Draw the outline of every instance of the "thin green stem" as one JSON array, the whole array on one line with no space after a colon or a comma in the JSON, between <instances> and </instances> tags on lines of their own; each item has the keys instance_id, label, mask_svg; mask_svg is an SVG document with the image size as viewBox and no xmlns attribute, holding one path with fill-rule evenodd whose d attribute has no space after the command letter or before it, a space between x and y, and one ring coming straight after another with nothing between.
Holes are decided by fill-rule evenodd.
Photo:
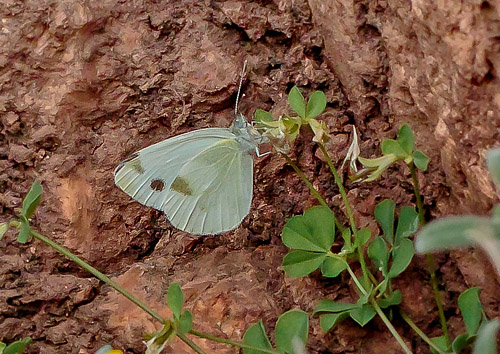
<instances>
[{"instance_id":1,"label":"thin green stem","mask_svg":"<svg viewBox=\"0 0 500 354\"><path fill-rule=\"evenodd\" d=\"M337 185L345 205L346 210L349 220L353 234L356 235L357 233L357 229L354 217L354 213L348 200L346 192L341 179L336 168L335 167L327 151L322 143L318 143L321 150L334 177L335 182Z\"/></svg>"},{"instance_id":2,"label":"thin green stem","mask_svg":"<svg viewBox=\"0 0 500 354\"><path fill-rule=\"evenodd\" d=\"M89 272L97 278L110 286L120 293L162 324L165 323L165 319L164 319L146 304L142 302L126 290L120 285L72 253L67 249L61 246L49 239L44 236L33 230L30 230L30 234L35 238L39 240L53 248L57 251L77 264L81 267Z\"/></svg>"},{"instance_id":3,"label":"thin green stem","mask_svg":"<svg viewBox=\"0 0 500 354\"><path fill-rule=\"evenodd\" d=\"M410 354L412 353L402 338L389 320L385 315L382 310L374 299L370 295L369 300L371 305L375 310L393 336L400 345L405 352ZM347 269L353 280L361 293L365 296L369 295L367 291L361 284L352 270L348 264Z\"/></svg>"},{"instance_id":4,"label":"thin green stem","mask_svg":"<svg viewBox=\"0 0 500 354\"><path fill-rule=\"evenodd\" d=\"M252 350L264 353L273 354L279 354L279 353L273 350L266 349L249 345L243 343L230 340L211 335L206 333L200 332L193 330L192 329L189 333L198 337L208 339L217 342L226 344L245 349Z\"/></svg>"},{"instance_id":5,"label":"thin green stem","mask_svg":"<svg viewBox=\"0 0 500 354\"><path fill-rule=\"evenodd\" d=\"M411 319L404 311L400 309L399 311L402 318L429 346L437 352L439 353L443 353L443 351L436 345L432 342L432 341Z\"/></svg>"},{"instance_id":6,"label":"thin green stem","mask_svg":"<svg viewBox=\"0 0 500 354\"><path fill-rule=\"evenodd\" d=\"M205 351L188 338L185 335L177 333L177 336L192 349L197 353L200 354L206 354Z\"/></svg>"},{"instance_id":7,"label":"thin green stem","mask_svg":"<svg viewBox=\"0 0 500 354\"><path fill-rule=\"evenodd\" d=\"M321 150L334 177L335 182L338 187L345 206L351 229L355 239L357 236L357 228L354 216L353 210L348 199L346 192L339 174L332 161L326 149L322 143L318 143ZM364 280L367 285L369 282L369 278L362 248L358 246L357 251L359 260L362 270Z\"/></svg>"},{"instance_id":8,"label":"thin green stem","mask_svg":"<svg viewBox=\"0 0 500 354\"><path fill-rule=\"evenodd\" d=\"M436 274L434 258L430 253L426 253L426 259L428 270L436 304L437 305L440 322L443 333L447 346L451 346L451 342L447 326L447 322L445 314L441 297L439 291ZM420 192L418 177L416 168L413 162L407 165L409 167L413 183L413 187L416 199L416 201L419 217L420 225L422 226L426 224L426 223L422 198Z\"/></svg>"},{"instance_id":9,"label":"thin green stem","mask_svg":"<svg viewBox=\"0 0 500 354\"><path fill-rule=\"evenodd\" d=\"M382 310L373 298L370 298L370 303L391 333L396 340L400 345L405 352L405 353L412 354L412 352L408 347L402 338L391 323Z\"/></svg>"},{"instance_id":10,"label":"thin green stem","mask_svg":"<svg viewBox=\"0 0 500 354\"><path fill-rule=\"evenodd\" d=\"M293 161L288 155L282 153L281 155L285 158L287 162L294 170L297 174L304 182L307 186L313 196L318 200L320 204L326 207L329 207L325 200L322 197L312 184L307 177ZM340 223L335 216L333 214L335 222L337 228L342 232L344 231L344 227Z\"/></svg>"}]
</instances>

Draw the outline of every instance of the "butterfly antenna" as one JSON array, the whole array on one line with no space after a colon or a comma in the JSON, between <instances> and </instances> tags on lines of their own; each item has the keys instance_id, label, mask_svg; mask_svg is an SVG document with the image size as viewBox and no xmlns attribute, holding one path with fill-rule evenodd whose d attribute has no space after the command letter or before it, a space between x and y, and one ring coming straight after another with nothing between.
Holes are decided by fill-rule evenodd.
<instances>
[{"instance_id":1,"label":"butterfly antenna","mask_svg":"<svg viewBox=\"0 0 500 354\"><path fill-rule=\"evenodd\" d=\"M247 60L245 60L243 66L242 72L241 73L239 85L236 99L235 108L235 116L237 116L238 112L238 106L241 90L244 77L246 72Z\"/></svg>"}]
</instances>

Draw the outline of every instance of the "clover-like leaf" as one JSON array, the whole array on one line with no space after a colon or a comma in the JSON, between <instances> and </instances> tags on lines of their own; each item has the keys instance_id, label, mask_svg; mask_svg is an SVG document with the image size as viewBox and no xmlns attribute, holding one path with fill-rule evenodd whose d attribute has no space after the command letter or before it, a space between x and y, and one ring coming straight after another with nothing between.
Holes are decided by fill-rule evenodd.
<instances>
[{"instance_id":1,"label":"clover-like leaf","mask_svg":"<svg viewBox=\"0 0 500 354\"><path fill-rule=\"evenodd\" d=\"M282 232L282 241L288 248L318 252L328 252L333 245L335 232L335 220L331 211L328 207L320 206L316 206L309 209L302 215L292 217L285 225Z\"/></svg>"},{"instance_id":2,"label":"clover-like leaf","mask_svg":"<svg viewBox=\"0 0 500 354\"><path fill-rule=\"evenodd\" d=\"M191 311L190 310L187 310L183 311L179 318L178 323L179 324L178 331L180 334L184 334L189 332L192 328L193 320L193 316Z\"/></svg>"},{"instance_id":3,"label":"clover-like leaf","mask_svg":"<svg viewBox=\"0 0 500 354\"><path fill-rule=\"evenodd\" d=\"M468 341L470 337L469 337L468 333L464 333L459 335L453 340L451 347L453 351L453 353L459 353L463 350L468 346Z\"/></svg>"},{"instance_id":4,"label":"clover-like leaf","mask_svg":"<svg viewBox=\"0 0 500 354\"><path fill-rule=\"evenodd\" d=\"M378 303L380 307L384 309L387 308L391 306L395 306L400 304L402 300L402 294L400 290L395 290L391 295L390 297L381 299Z\"/></svg>"},{"instance_id":5,"label":"clover-like leaf","mask_svg":"<svg viewBox=\"0 0 500 354\"><path fill-rule=\"evenodd\" d=\"M35 210L41 202L41 196L43 191L43 187L39 181L35 181L32 185L23 202L22 207L22 214L28 219L31 217Z\"/></svg>"},{"instance_id":6,"label":"clover-like leaf","mask_svg":"<svg viewBox=\"0 0 500 354\"><path fill-rule=\"evenodd\" d=\"M314 118L321 114L325 110L327 102L325 94L321 91L314 91L310 96L307 103L306 112L306 118L309 119Z\"/></svg>"},{"instance_id":7,"label":"clover-like leaf","mask_svg":"<svg viewBox=\"0 0 500 354\"><path fill-rule=\"evenodd\" d=\"M320 317L320 325L323 331L327 332L333 328L338 324L344 320L349 317L349 311L344 311L346 312L334 313L329 313L325 314Z\"/></svg>"},{"instance_id":8,"label":"clover-like leaf","mask_svg":"<svg viewBox=\"0 0 500 354\"><path fill-rule=\"evenodd\" d=\"M408 237L412 235L417 231L419 224L419 216L417 212L413 207L409 206L405 206L401 208L399 215L397 227L395 235L394 245L398 245L401 239Z\"/></svg>"},{"instance_id":9,"label":"clover-like leaf","mask_svg":"<svg viewBox=\"0 0 500 354\"><path fill-rule=\"evenodd\" d=\"M399 130L398 132L398 136L397 140L402 149L406 152L407 155L411 156L413 152L414 149L415 139L414 135L409 125L408 124L404 124Z\"/></svg>"},{"instance_id":10,"label":"clover-like leaf","mask_svg":"<svg viewBox=\"0 0 500 354\"><path fill-rule=\"evenodd\" d=\"M269 339L266 333L262 320L260 320L248 328L243 337L243 343L250 345L257 348L261 348L267 350L271 350L273 349ZM266 352L258 350L243 348L243 354L262 354Z\"/></svg>"},{"instance_id":11,"label":"clover-like leaf","mask_svg":"<svg viewBox=\"0 0 500 354\"><path fill-rule=\"evenodd\" d=\"M391 139L386 139L382 141L381 146L382 154L385 155L393 154L400 158L406 157L407 155L405 151L401 146L398 141Z\"/></svg>"},{"instance_id":12,"label":"clover-like leaf","mask_svg":"<svg viewBox=\"0 0 500 354\"><path fill-rule=\"evenodd\" d=\"M326 258L321 265L321 271L323 276L326 277L332 277L330 278L336 277L343 271L347 268L347 263L343 260L339 258L335 257L326 257Z\"/></svg>"},{"instance_id":13,"label":"clover-like leaf","mask_svg":"<svg viewBox=\"0 0 500 354\"><path fill-rule=\"evenodd\" d=\"M31 342L32 341L30 337L26 337L26 338L13 342L8 345L3 349L3 353L1 354L23 354L26 348Z\"/></svg>"},{"instance_id":14,"label":"clover-like leaf","mask_svg":"<svg viewBox=\"0 0 500 354\"><path fill-rule=\"evenodd\" d=\"M418 150L413 153L413 159L415 166L419 169L426 172L428 165L430 159L426 154L419 150Z\"/></svg>"},{"instance_id":15,"label":"clover-like leaf","mask_svg":"<svg viewBox=\"0 0 500 354\"><path fill-rule=\"evenodd\" d=\"M266 111L261 109L257 109L255 112L254 117L255 121L259 123L270 122L274 121L273 117L270 113Z\"/></svg>"},{"instance_id":16,"label":"clover-like leaf","mask_svg":"<svg viewBox=\"0 0 500 354\"><path fill-rule=\"evenodd\" d=\"M306 103L304 98L302 94L299 89L295 86L290 90L288 97L288 100L289 104L293 111L294 111L302 118L306 118Z\"/></svg>"},{"instance_id":17,"label":"clover-like leaf","mask_svg":"<svg viewBox=\"0 0 500 354\"><path fill-rule=\"evenodd\" d=\"M306 312L298 310L291 310L282 314L278 319L276 323L275 332L276 346L279 351L292 354L296 354L303 353L307 342L309 327L309 320L308 315Z\"/></svg>"},{"instance_id":18,"label":"clover-like leaf","mask_svg":"<svg viewBox=\"0 0 500 354\"><path fill-rule=\"evenodd\" d=\"M20 217L21 220L20 225L20 230L18 234L17 240L18 242L23 244L27 242L30 238L30 230L31 230L28 222L25 217L22 214Z\"/></svg>"},{"instance_id":19,"label":"clover-like leaf","mask_svg":"<svg viewBox=\"0 0 500 354\"><path fill-rule=\"evenodd\" d=\"M385 238L392 246L394 239L394 220L395 202L389 199L386 199L376 205L374 213L376 219L380 225L382 229Z\"/></svg>"},{"instance_id":20,"label":"clover-like leaf","mask_svg":"<svg viewBox=\"0 0 500 354\"><path fill-rule=\"evenodd\" d=\"M392 251L392 264L388 276L392 278L397 276L403 272L409 265L414 255L414 251L413 242L406 238L401 240L399 245L394 247Z\"/></svg>"},{"instance_id":21,"label":"clover-like leaf","mask_svg":"<svg viewBox=\"0 0 500 354\"><path fill-rule=\"evenodd\" d=\"M301 250L296 250L288 253L283 259L283 267L285 271L289 276L294 277L302 277L307 275L319 268L327 256L326 253L320 253Z\"/></svg>"},{"instance_id":22,"label":"clover-like leaf","mask_svg":"<svg viewBox=\"0 0 500 354\"><path fill-rule=\"evenodd\" d=\"M349 303L337 302L330 300L321 300L318 304L314 309L313 311L313 315L324 313L335 313L347 311L357 308L360 305Z\"/></svg>"},{"instance_id":23,"label":"clover-like leaf","mask_svg":"<svg viewBox=\"0 0 500 354\"><path fill-rule=\"evenodd\" d=\"M350 317L355 321L362 327L368 323L375 316L376 312L370 304L363 304L363 305L350 311Z\"/></svg>"},{"instance_id":24,"label":"clover-like leaf","mask_svg":"<svg viewBox=\"0 0 500 354\"><path fill-rule=\"evenodd\" d=\"M368 228L364 228L357 231L355 242L356 247L360 247L364 245L370 240L371 234L371 230Z\"/></svg>"},{"instance_id":25,"label":"clover-like leaf","mask_svg":"<svg viewBox=\"0 0 500 354\"><path fill-rule=\"evenodd\" d=\"M458 298L458 305L461 311L468 334L472 336L476 334L480 324L482 317L483 312L481 304L479 298L479 294L481 290L479 287L474 287L464 291Z\"/></svg>"},{"instance_id":26,"label":"clover-like leaf","mask_svg":"<svg viewBox=\"0 0 500 354\"><path fill-rule=\"evenodd\" d=\"M386 244L382 237L376 237L370 244L368 248L368 255L373 261L376 266L382 273L385 276L387 273L389 254Z\"/></svg>"},{"instance_id":27,"label":"clover-like leaf","mask_svg":"<svg viewBox=\"0 0 500 354\"><path fill-rule=\"evenodd\" d=\"M173 283L168 287L167 294L167 303L173 314L176 319L179 319L181 314L184 301L184 296L181 289L180 285L177 283Z\"/></svg>"}]
</instances>

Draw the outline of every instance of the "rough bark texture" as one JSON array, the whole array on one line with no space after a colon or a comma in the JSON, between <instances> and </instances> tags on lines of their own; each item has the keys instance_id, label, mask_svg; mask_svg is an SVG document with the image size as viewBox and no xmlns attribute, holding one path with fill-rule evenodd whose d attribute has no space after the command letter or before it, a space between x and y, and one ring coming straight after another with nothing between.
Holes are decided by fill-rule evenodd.
<instances>
[{"instance_id":1,"label":"rough bark texture","mask_svg":"<svg viewBox=\"0 0 500 354\"><path fill-rule=\"evenodd\" d=\"M239 340L248 326L261 318L271 332L278 315L293 307L309 311L324 297L346 301L357 299L352 283L346 279L323 280L319 275L296 279L285 277L280 267L286 249L279 237L286 219L316 204L305 187L278 155L256 159L254 199L250 216L233 233L196 239L171 227L161 214L132 201L113 184L113 168L132 152L176 134L205 127L227 127L231 123L239 73L244 58L250 62L240 109L250 118L256 108L271 110L277 116L286 111L286 90L297 84L307 93L320 89L326 93L329 104L323 118L333 133L328 148L337 164L345 156L353 123L360 130L362 156L376 156L381 139L393 136L404 121L410 123L416 134L417 146L431 157L430 168L420 182L430 218L454 213L487 213L498 197L485 169L485 151L498 143L500 129L499 45L500 5L498 1L365 0L233 1L100 1L42 0L26 2L7 0L0 7L0 222L12 218L34 178L43 181L44 199L33 221L34 227L110 275L167 317L164 294L172 280L181 283L198 330ZM144 352L143 333L158 327L146 314L38 241L20 247L11 232L0 243L0 340L8 342L26 335L36 340L30 353L91 353L108 342L131 353ZM453 334L464 330L456 306L457 295L467 287L482 286L482 300L490 316L499 315L499 289L489 266L477 250L438 256L439 275ZM361 330L349 320L327 335L321 331L317 318L311 320L309 352L397 353L400 348L378 319ZM404 205L412 202L408 171L391 168L380 182L347 185L360 227L376 228L372 216L375 203L389 197ZM403 307L429 336L441 335L423 260L419 259L396 281L404 295ZM339 215L342 204L334 183L313 143L306 136L298 139L292 154ZM398 318L398 330L417 353L429 351ZM234 353L235 349L205 341L197 342L210 353ZM189 352L181 342L174 342L170 352Z\"/></svg>"}]
</instances>

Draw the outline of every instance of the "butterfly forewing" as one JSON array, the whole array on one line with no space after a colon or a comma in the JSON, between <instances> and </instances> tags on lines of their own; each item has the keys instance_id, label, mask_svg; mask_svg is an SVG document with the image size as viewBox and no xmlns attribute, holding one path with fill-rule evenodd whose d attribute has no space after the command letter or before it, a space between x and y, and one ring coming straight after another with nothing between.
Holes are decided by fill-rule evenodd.
<instances>
[{"instance_id":1,"label":"butterfly forewing","mask_svg":"<svg viewBox=\"0 0 500 354\"><path fill-rule=\"evenodd\" d=\"M252 197L253 177L253 157L242 149L236 135L227 129L217 128L208 128L194 131L171 138L146 148L134 154L115 169L115 184L142 204L164 211L174 227L195 234L214 234L234 229L249 212Z\"/></svg>"}]
</instances>

